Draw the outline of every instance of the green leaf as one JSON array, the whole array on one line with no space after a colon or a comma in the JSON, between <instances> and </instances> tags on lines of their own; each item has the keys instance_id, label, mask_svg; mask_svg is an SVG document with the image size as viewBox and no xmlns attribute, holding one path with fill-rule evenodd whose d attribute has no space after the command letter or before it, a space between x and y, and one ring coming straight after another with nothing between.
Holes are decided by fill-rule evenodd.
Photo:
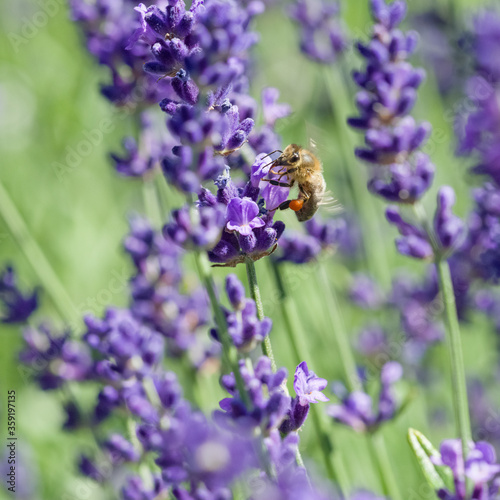
<instances>
[{"instance_id":1,"label":"green leaf","mask_svg":"<svg viewBox=\"0 0 500 500\"><path fill-rule=\"evenodd\" d=\"M439 452L435 449L430 441L420 432L414 429L410 428L407 435L409 443L416 457L424 476L431 487L436 491L440 489L446 489L445 483L441 475L438 471L436 467L432 462L430 457L439 457Z\"/></svg>"}]
</instances>

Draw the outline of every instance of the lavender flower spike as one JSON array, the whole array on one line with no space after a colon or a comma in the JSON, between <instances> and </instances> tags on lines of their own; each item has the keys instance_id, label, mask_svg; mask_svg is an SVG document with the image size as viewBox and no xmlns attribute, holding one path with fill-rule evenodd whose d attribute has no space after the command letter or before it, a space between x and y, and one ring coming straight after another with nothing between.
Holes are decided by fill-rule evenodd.
<instances>
[{"instance_id":1,"label":"lavender flower spike","mask_svg":"<svg viewBox=\"0 0 500 500\"><path fill-rule=\"evenodd\" d=\"M314 372L309 370L306 362L301 362L296 369L294 379L294 389L301 405L304 406L309 403L325 402L330 400L320 391L325 389L327 385L327 380L317 377Z\"/></svg>"},{"instance_id":2,"label":"lavender flower spike","mask_svg":"<svg viewBox=\"0 0 500 500\"><path fill-rule=\"evenodd\" d=\"M11 266L7 266L0 274L0 301L3 305L3 313L0 313L0 322L5 323L24 323L38 307L38 292L36 289L29 293L24 294L18 289L16 275L14 270Z\"/></svg>"},{"instance_id":3,"label":"lavender flower spike","mask_svg":"<svg viewBox=\"0 0 500 500\"><path fill-rule=\"evenodd\" d=\"M317 377L313 371L308 369L306 362L302 362L297 366L294 377L294 389L297 396L291 401L291 406L286 418L280 426L280 431L285 434L298 430L303 424L308 414L310 403L325 402L330 400L320 391L325 389L327 385L327 380Z\"/></svg>"},{"instance_id":4,"label":"lavender flower spike","mask_svg":"<svg viewBox=\"0 0 500 500\"><path fill-rule=\"evenodd\" d=\"M360 113L358 117L351 118L347 121L354 128L365 131L365 147L356 150L356 156L374 165L371 170L371 177L368 186L371 191L391 202L412 203L421 198L430 186L433 177L434 167L427 156L417 150L425 143L430 132L430 127L428 123L417 124L409 114L416 101L416 91L425 76L423 70L413 68L406 60L415 49L417 42L417 35L412 32L405 34L396 29L406 13L406 4L402 1L396 1L389 5L383 0L371 0L372 15L375 21L371 41L366 45L358 42L358 50L366 62L366 70L353 73L354 80L362 90L357 94L356 104Z\"/></svg>"},{"instance_id":5,"label":"lavender flower spike","mask_svg":"<svg viewBox=\"0 0 500 500\"><path fill-rule=\"evenodd\" d=\"M497 498L500 488L498 477L500 473L500 465L496 463L496 455L493 446L486 442L470 443L470 451L464 464L460 439L449 439L442 442L440 448L440 456L430 458L436 466L450 467L454 481L454 492L442 489L437 492L439 498L445 500L464 500L468 498L485 500ZM466 482L470 483L473 492L470 498L467 493L468 488Z\"/></svg>"},{"instance_id":6,"label":"lavender flower spike","mask_svg":"<svg viewBox=\"0 0 500 500\"><path fill-rule=\"evenodd\" d=\"M259 212L259 206L252 200L246 197L242 199L238 198L233 198L229 203L227 209L227 217L228 221L226 226L229 231L235 231L244 236L249 236L253 229L261 227L265 225L264 221L258 216Z\"/></svg>"}]
</instances>

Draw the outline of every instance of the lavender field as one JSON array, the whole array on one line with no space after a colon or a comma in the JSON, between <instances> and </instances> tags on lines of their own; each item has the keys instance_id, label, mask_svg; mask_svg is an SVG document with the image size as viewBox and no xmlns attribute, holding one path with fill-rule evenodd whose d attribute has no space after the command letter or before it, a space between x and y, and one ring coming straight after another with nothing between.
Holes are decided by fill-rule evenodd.
<instances>
[{"instance_id":1,"label":"lavender field","mask_svg":"<svg viewBox=\"0 0 500 500\"><path fill-rule=\"evenodd\" d=\"M476 0L343 0L161 0L138 3L132 0L21 0L0 3L0 284L0 498L80 500L95 499L154 500L487 500L500 499L500 291L500 6Z\"/></svg>"}]
</instances>

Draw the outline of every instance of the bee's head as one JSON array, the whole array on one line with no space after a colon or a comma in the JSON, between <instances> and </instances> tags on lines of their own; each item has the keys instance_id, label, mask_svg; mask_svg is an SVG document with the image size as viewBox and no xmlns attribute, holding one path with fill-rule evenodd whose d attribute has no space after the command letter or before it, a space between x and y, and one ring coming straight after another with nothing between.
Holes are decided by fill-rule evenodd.
<instances>
[{"instance_id":1,"label":"bee's head","mask_svg":"<svg viewBox=\"0 0 500 500\"><path fill-rule=\"evenodd\" d=\"M277 161L278 161L280 165L292 165L290 166L296 165L299 161L301 157L300 152L301 147L295 144L291 144L287 146Z\"/></svg>"}]
</instances>

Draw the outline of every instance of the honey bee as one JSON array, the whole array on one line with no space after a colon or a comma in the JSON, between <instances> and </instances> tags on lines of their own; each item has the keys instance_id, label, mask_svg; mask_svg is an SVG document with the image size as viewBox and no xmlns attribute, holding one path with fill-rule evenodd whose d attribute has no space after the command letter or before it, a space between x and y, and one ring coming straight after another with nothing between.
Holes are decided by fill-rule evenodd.
<instances>
[{"instance_id":1,"label":"honey bee","mask_svg":"<svg viewBox=\"0 0 500 500\"><path fill-rule=\"evenodd\" d=\"M290 208L296 213L297 219L301 222L311 219L318 210L320 205L325 204L327 197L325 180L323 176L323 170L321 161L311 151L294 144L290 144L285 149L273 163L269 172L280 177L276 179L261 179L268 182L272 185L284 187L292 187L297 183L299 191L297 198L283 202L277 208L284 210ZM288 182L282 182L283 177L287 178Z\"/></svg>"}]
</instances>

